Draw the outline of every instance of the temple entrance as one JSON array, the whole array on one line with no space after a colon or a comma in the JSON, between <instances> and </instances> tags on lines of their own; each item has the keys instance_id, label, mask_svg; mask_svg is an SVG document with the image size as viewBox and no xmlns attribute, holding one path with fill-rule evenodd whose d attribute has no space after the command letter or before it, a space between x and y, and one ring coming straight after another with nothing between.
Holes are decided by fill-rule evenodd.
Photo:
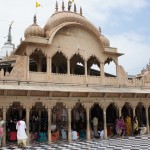
<instances>
[{"instance_id":1,"label":"temple entrance","mask_svg":"<svg viewBox=\"0 0 150 150\"><path fill-rule=\"evenodd\" d=\"M76 104L72 110L72 124L71 122L72 126L71 124L72 130L72 140L81 139L85 139L86 137L86 123L87 125L86 120L86 111L82 105L80 104L82 103L76 103Z\"/></svg>"},{"instance_id":2,"label":"temple entrance","mask_svg":"<svg viewBox=\"0 0 150 150\"><path fill-rule=\"evenodd\" d=\"M129 136L132 134L132 128L133 124L132 126L133 118L133 111L129 103L125 103L125 104L122 109L122 114L124 121L126 125L126 135Z\"/></svg>"},{"instance_id":3,"label":"temple entrance","mask_svg":"<svg viewBox=\"0 0 150 150\"><path fill-rule=\"evenodd\" d=\"M29 129L31 137L31 142L45 142L47 141L47 137L48 123L48 114L47 109L43 106L42 102L36 102L34 106L31 108L30 113L30 125Z\"/></svg>"},{"instance_id":4,"label":"temple entrance","mask_svg":"<svg viewBox=\"0 0 150 150\"><path fill-rule=\"evenodd\" d=\"M99 131L103 130L103 123L104 125L103 116L103 111L101 107L99 106L100 105L95 103L91 109L91 123L90 121L92 131L91 132L91 138L98 136L98 131Z\"/></svg>"},{"instance_id":5,"label":"temple entrance","mask_svg":"<svg viewBox=\"0 0 150 150\"><path fill-rule=\"evenodd\" d=\"M6 141L9 142L16 142L17 140L17 134L16 125L17 121L19 121L21 119L25 119L26 113L25 109L20 105L20 102L13 102L12 106L9 107L6 113Z\"/></svg>"},{"instance_id":6,"label":"temple entrance","mask_svg":"<svg viewBox=\"0 0 150 150\"><path fill-rule=\"evenodd\" d=\"M114 103L112 103L107 107L106 112L107 126L107 134L108 136L112 136L112 135L116 134L115 129L115 122L118 117L118 111Z\"/></svg>"},{"instance_id":7,"label":"temple entrance","mask_svg":"<svg viewBox=\"0 0 150 150\"><path fill-rule=\"evenodd\" d=\"M141 104L140 102L136 108L136 115L138 119L139 127L144 126L146 126L146 112L144 106L143 107L142 102Z\"/></svg>"},{"instance_id":8,"label":"temple entrance","mask_svg":"<svg viewBox=\"0 0 150 150\"><path fill-rule=\"evenodd\" d=\"M57 104L56 102L56 106L52 109L52 117L51 132L52 132L51 134L51 138L52 142L54 142L60 140L67 140L68 126L67 124L68 120L68 116L67 111L62 102L58 102Z\"/></svg>"}]
</instances>

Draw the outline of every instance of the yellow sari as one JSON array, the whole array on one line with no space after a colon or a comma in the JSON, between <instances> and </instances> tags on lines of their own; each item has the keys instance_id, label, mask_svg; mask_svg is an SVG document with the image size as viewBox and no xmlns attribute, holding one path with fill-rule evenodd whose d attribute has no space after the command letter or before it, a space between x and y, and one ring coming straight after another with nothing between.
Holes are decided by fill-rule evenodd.
<instances>
[{"instance_id":1,"label":"yellow sari","mask_svg":"<svg viewBox=\"0 0 150 150\"><path fill-rule=\"evenodd\" d=\"M126 124L126 133L129 137L130 134L131 136L132 130L131 117L127 116L125 120Z\"/></svg>"}]
</instances>

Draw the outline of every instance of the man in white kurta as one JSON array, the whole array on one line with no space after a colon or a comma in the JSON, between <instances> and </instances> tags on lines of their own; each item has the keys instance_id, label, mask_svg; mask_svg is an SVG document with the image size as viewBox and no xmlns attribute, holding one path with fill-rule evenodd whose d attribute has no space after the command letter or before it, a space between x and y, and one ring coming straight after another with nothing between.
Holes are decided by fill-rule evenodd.
<instances>
[{"instance_id":1,"label":"man in white kurta","mask_svg":"<svg viewBox=\"0 0 150 150\"><path fill-rule=\"evenodd\" d=\"M21 120L17 122L16 127L17 131L17 135L18 145L21 146L22 145L24 149L26 147L26 143L27 137L26 133L25 129L26 131L26 126L25 121Z\"/></svg>"}]
</instances>

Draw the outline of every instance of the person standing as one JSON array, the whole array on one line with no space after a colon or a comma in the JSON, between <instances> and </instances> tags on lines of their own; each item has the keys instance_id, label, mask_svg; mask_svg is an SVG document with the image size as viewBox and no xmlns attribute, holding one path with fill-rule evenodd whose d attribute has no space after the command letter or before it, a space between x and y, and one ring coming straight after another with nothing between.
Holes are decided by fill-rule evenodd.
<instances>
[{"instance_id":1,"label":"person standing","mask_svg":"<svg viewBox=\"0 0 150 150\"><path fill-rule=\"evenodd\" d=\"M3 119L2 120L2 116L0 116L0 148L2 145L2 138L4 134L4 123L5 123Z\"/></svg>"},{"instance_id":2,"label":"person standing","mask_svg":"<svg viewBox=\"0 0 150 150\"><path fill-rule=\"evenodd\" d=\"M26 146L26 141L28 137L27 137L26 133L25 129L26 131L26 124L24 120L19 120L16 125L17 132L17 136L18 146L22 146L22 148L25 148Z\"/></svg>"}]
</instances>

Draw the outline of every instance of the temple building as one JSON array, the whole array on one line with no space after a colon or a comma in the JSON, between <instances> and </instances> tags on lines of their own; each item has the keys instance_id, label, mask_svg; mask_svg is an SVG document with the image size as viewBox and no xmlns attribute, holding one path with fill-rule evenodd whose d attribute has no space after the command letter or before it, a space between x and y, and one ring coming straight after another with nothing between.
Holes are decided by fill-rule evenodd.
<instances>
[{"instance_id":1,"label":"temple building","mask_svg":"<svg viewBox=\"0 0 150 150\"><path fill-rule=\"evenodd\" d=\"M132 120L135 115L137 115L140 126L145 125L147 128L147 133L149 133L150 105L150 69L145 70L139 75L133 78L129 78L123 67L119 63L117 58L124 54L118 52L117 48L111 47L110 41L102 33L101 29L96 27L83 16L82 9L81 7L78 14L76 5L71 9L69 4L67 10L65 10L64 2L62 2L61 10L60 10L56 1L56 11L48 20L43 29L38 24L37 16L34 16L33 23L25 29L24 35L25 39L20 41L19 46L11 53L0 61L0 114L6 122L5 136L3 138L3 145L10 141L16 140L9 134L15 134L15 124L10 126L8 125L24 116L27 127L28 142L31 142L35 140L35 133L45 131L48 143L55 141L60 140L60 135L53 137L54 130L58 130L63 127L67 134L67 140L72 143L72 137L71 133L75 128L79 133L84 130L83 136L88 140L92 139L93 121L94 116L98 118L98 126L104 129L104 137L107 138L113 134L115 120L121 116L125 117L130 116ZM115 74L110 73L104 68L107 66L114 69Z\"/></svg>"}]
</instances>

